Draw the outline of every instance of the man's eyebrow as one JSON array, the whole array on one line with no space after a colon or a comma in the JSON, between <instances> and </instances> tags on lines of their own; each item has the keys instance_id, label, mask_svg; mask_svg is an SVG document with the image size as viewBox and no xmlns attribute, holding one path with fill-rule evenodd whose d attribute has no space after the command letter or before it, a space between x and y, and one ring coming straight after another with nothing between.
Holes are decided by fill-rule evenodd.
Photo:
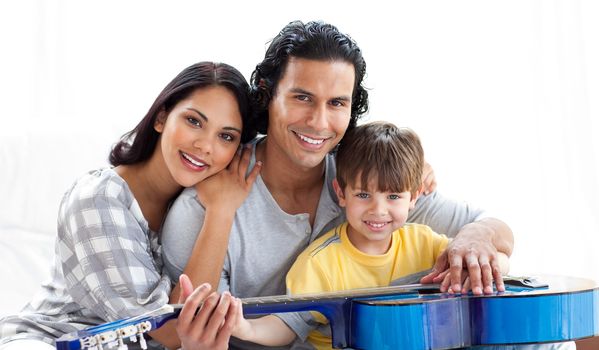
<instances>
[{"instance_id":1,"label":"man's eyebrow","mask_svg":"<svg viewBox=\"0 0 599 350\"><path fill-rule=\"evenodd\" d=\"M293 93L298 93L306 95L313 96L313 93L310 92L304 89L298 87L290 89L290 91ZM351 97L349 96L338 96L333 98L331 99L333 99L345 101L351 101Z\"/></svg>"},{"instance_id":2,"label":"man's eyebrow","mask_svg":"<svg viewBox=\"0 0 599 350\"><path fill-rule=\"evenodd\" d=\"M190 107L186 109L192 111L193 111L197 113L200 117L206 121L208 121L208 120L207 116L203 113L194 108L193 108Z\"/></svg>"},{"instance_id":3,"label":"man's eyebrow","mask_svg":"<svg viewBox=\"0 0 599 350\"><path fill-rule=\"evenodd\" d=\"M310 92L304 89L297 87L295 87L290 90L293 93L298 93L313 96L313 93Z\"/></svg>"}]
</instances>

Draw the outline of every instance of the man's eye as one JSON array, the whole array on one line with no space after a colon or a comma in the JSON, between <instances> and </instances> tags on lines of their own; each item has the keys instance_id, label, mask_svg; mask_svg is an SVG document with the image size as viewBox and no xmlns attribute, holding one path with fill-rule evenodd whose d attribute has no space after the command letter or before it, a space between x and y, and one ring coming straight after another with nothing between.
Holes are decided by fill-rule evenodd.
<instances>
[{"instance_id":1,"label":"man's eye","mask_svg":"<svg viewBox=\"0 0 599 350\"><path fill-rule=\"evenodd\" d=\"M309 96L305 95L297 95L296 98L297 99L301 101L309 101Z\"/></svg>"},{"instance_id":2,"label":"man's eye","mask_svg":"<svg viewBox=\"0 0 599 350\"><path fill-rule=\"evenodd\" d=\"M344 106L344 103L342 101L338 100L333 100L332 99L331 104L336 107L340 107Z\"/></svg>"}]
</instances>

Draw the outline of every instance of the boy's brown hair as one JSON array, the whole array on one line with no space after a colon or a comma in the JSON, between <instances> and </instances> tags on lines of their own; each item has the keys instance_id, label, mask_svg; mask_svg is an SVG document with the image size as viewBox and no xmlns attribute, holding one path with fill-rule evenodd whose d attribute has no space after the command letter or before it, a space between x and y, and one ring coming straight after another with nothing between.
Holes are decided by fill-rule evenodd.
<instances>
[{"instance_id":1,"label":"boy's brown hair","mask_svg":"<svg viewBox=\"0 0 599 350\"><path fill-rule=\"evenodd\" d=\"M371 122L357 127L347 132L339 146L336 159L337 180L341 188L345 189L347 185L356 186L361 183L361 189L368 190L368 183L372 176L378 176L378 186L377 191L390 192L399 192L410 191L414 198L421 185L421 180L424 163L424 157L422 145L416 133L407 128L399 128L390 122Z\"/></svg>"}]
</instances>

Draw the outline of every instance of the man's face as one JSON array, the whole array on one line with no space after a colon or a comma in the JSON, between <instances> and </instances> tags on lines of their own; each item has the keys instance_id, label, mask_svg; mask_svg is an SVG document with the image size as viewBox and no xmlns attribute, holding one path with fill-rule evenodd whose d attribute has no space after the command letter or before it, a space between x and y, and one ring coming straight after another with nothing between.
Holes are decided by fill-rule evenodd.
<instances>
[{"instance_id":1,"label":"man's face","mask_svg":"<svg viewBox=\"0 0 599 350\"><path fill-rule=\"evenodd\" d=\"M344 61L313 60L291 57L269 105L269 111L268 142L279 149L284 156L299 167L310 168L318 166L323 160L327 153L335 147L343 136L350 122L352 94L354 85L355 74L353 65Z\"/></svg>"}]
</instances>

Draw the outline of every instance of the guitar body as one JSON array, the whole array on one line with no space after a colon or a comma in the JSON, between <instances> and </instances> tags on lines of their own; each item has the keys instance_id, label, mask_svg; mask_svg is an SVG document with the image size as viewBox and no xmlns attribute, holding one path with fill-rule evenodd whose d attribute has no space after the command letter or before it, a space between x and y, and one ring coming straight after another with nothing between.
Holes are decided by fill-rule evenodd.
<instances>
[{"instance_id":1,"label":"guitar body","mask_svg":"<svg viewBox=\"0 0 599 350\"><path fill-rule=\"evenodd\" d=\"M564 277L543 277L543 282L547 282L550 288L534 289L526 289L506 285L506 292L487 296L454 296L446 294L419 295L412 298L354 300L352 310L351 333L348 345L358 349L447 349L477 345L521 344L531 343L558 342L583 338L599 334L599 291L596 284L591 281Z\"/></svg>"},{"instance_id":2,"label":"guitar body","mask_svg":"<svg viewBox=\"0 0 599 350\"><path fill-rule=\"evenodd\" d=\"M480 296L439 293L435 286L417 285L375 288L289 297L281 296L243 299L244 314L266 314L282 312L319 311L330 321L333 348L376 349L402 349L443 350L478 345L523 344L568 341L599 335L599 286L593 281L570 277L542 276L540 285L533 279L506 279L506 292ZM96 350L113 348L126 349L122 339L138 340L144 349L143 333L159 327L169 319L177 317L181 305L166 305L163 309L133 318L113 322L65 335L56 341L58 350Z\"/></svg>"}]
</instances>

